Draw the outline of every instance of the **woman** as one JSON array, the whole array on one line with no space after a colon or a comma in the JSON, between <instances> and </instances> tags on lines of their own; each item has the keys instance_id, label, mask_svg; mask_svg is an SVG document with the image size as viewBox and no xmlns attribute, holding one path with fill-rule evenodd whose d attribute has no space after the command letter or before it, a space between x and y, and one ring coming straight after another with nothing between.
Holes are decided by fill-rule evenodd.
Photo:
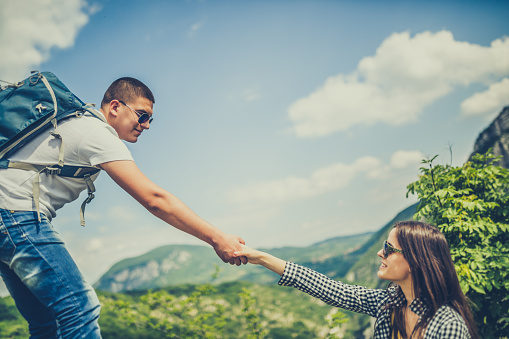
<instances>
[{"instance_id":1,"label":"woman","mask_svg":"<svg viewBox=\"0 0 509 339\"><path fill-rule=\"evenodd\" d=\"M319 273L291 262L287 262L266 253L255 250L245 246L242 251L235 252L235 256L245 256L251 264L262 265L280 275L279 285L292 286L322 300L330 305L376 317L374 338L478 338L472 315L460 286L445 237L437 228L422 222L407 221L397 223L391 231L381 250L377 254L382 260L377 277L391 282L386 290L365 288L360 286L346 284L330 279Z\"/></svg>"}]
</instances>

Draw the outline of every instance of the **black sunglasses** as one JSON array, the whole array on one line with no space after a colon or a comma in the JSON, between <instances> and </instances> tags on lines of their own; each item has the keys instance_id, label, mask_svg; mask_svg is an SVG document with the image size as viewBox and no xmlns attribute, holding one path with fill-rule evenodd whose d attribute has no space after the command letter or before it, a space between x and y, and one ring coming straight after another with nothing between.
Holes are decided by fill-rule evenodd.
<instances>
[{"instance_id":1,"label":"black sunglasses","mask_svg":"<svg viewBox=\"0 0 509 339\"><path fill-rule=\"evenodd\" d=\"M148 113L144 112L139 112L135 110L131 107L125 103L123 101L119 100L120 103L126 106L138 115L138 123L142 124L148 121L150 125L151 122L152 124L153 119Z\"/></svg>"},{"instance_id":2,"label":"black sunglasses","mask_svg":"<svg viewBox=\"0 0 509 339\"><path fill-rule=\"evenodd\" d=\"M403 255L403 250L397 249L392 246L386 241L385 241L383 245L383 258L386 259L391 253L395 252L402 253Z\"/></svg>"}]
</instances>

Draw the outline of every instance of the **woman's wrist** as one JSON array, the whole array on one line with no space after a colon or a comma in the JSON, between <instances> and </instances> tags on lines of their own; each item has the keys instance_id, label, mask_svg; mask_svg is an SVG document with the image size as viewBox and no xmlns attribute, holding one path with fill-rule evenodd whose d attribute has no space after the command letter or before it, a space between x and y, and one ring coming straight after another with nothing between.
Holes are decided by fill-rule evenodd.
<instances>
[{"instance_id":1,"label":"woman's wrist","mask_svg":"<svg viewBox=\"0 0 509 339\"><path fill-rule=\"evenodd\" d=\"M261 263L263 266L282 276L286 265L286 261L266 253L262 258Z\"/></svg>"}]
</instances>

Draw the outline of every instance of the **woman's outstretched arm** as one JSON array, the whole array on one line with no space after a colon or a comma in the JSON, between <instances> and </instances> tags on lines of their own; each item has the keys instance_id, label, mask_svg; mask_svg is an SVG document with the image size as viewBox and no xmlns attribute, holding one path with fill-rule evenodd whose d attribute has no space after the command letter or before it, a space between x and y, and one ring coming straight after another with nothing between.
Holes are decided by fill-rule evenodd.
<instances>
[{"instance_id":1,"label":"woman's outstretched arm","mask_svg":"<svg viewBox=\"0 0 509 339\"><path fill-rule=\"evenodd\" d=\"M234 257L247 257L249 263L254 264L261 265L274 272L282 276L284 272L286 264L286 261L276 257L264 252L256 250L244 245L240 245L244 248L240 251L234 252Z\"/></svg>"},{"instance_id":2,"label":"woman's outstretched arm","mask_svg":"<svg viewBox=\"0 0 509 339\"><path fill-rule=\"evenodd\" d=\"M318 298L330 305L343 308L354 312L363 313L376 317L379 310L387 301L388 296L386 290L369 289L361 286L345 284L339 281L333 280L322 274L306 267L298 265L294 263L285 261L267 253L250 248L242 244L242 250L234 252L233 256L238 257L242 256L246 257L249 263L254 264L261 265L274 272L282 276L277 285L286 286L292 286L316 298Z\"/></svg>"}]
</instances>

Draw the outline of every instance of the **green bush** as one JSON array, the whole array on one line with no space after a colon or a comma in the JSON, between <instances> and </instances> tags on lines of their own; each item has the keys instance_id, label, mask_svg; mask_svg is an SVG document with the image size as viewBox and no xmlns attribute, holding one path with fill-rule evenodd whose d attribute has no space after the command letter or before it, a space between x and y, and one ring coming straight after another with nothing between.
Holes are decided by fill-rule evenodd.
<instances>
[{"instance_id":1,"label":"green bush","mask_svg":"<svg viewBox=\"0 0 509 339\"><path fill-rule=\"evenodd\" d=\"M419 180L408 185L408 194L417 194L420 201L415 218L425 220L439 227L446 237L449 244L462 289L473 304L474 315L482 338L494 338L507 336L509 331L509 238L509 170L493 165L499 159L488 153L481 155L474 155L471 160L459 167L432 164L435 158L423 161L427 166L422 168Z\"/></svg>"}]
</instances>

